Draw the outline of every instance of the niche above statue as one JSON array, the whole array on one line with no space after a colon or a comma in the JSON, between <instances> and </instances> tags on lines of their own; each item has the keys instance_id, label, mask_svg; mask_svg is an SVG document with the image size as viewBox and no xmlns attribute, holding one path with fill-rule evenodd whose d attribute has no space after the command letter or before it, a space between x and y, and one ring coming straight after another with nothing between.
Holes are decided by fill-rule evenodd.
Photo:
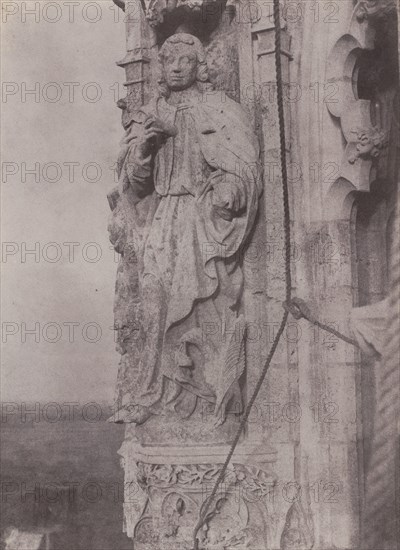
<instances>
[{"instance_id":1,"label":"niche above statue","mask_svg":"<svg viewBox=\"0 0 400 550\"><path fill-rule=\"evenodd\" d=\"M234 14L234 8L232 0L141 0L140 4L142 8L149 26L156 32L157 37L157 41L160 45L167 38L173 34L181 32L188 33L198 36L202 40L207 39L216 28L220 22L226 8ZM128 0L114 0L115 4L125 11L129 17L130 4ZM134 2L131 9L138 9Z\"/></svg>"}]
</instances>

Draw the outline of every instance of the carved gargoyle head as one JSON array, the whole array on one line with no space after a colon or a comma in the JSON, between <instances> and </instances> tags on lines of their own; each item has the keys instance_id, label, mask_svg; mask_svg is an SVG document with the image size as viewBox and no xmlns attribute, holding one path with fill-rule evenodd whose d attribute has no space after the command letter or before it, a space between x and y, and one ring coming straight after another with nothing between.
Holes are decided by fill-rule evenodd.
<instances>
[{"instance_id":1,"label":"carved gargoyle head","mask_svg":"<svg viewBox=\"0 0 400 550\"><path fill-rule=\"evenodd\" d=\"M204 83L208 81L208 72L205 53L204 49L199 39L192 35L184 33L178 33L168 38L164 43L160 50L159 57L161 68L161 78L159 81L161 95L167 96L173 91L188 89L197 82Z\"/></svg>"}]
</instances>

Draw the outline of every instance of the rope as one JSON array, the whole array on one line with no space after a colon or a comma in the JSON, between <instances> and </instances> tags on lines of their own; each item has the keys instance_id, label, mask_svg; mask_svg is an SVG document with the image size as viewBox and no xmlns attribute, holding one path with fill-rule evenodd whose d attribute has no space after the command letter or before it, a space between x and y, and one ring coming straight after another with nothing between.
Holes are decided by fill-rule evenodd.
<instances>
[{"instance_id":1,"label":"rope","mask_svg":"<svg viewBox=\"0 0 400 550\"><path fill-rule=\"evenodd\" d=\"M297 320L304 318L312 324L316 325L323 330L334 335L340 339L360 349L360 347L356 340L352 339L331 327L318 321L312 314L306 303L302 299L295 297L289 302L285 302L283 306L285 310L292 314L293 317Z\"/></svg>"},{"instance_id":2,"label":"rope","mask_svg":"<svg viewBox=\"0 0 400 550\"><path fill-rule=\"evenodd\" d=\"M282 182L284 217L285 274L286 303L291 303L291 263L290 259L291 251L290 220L289 197L286 158L286 146L284 116L282 81L280 24L279 0L274 0L273 8L275 31L275 59L277 90L277 96L278 114L280 138L280 154L282 178ZM248 403L231 447L214 486L211 494L200 511L200 516L195 528L193 536L194 540L194 550L199 550L199 540L197 536L199 530L203 525L212 501L216 495L219 487L223 480L232 457L245 427L254 403L262 386L286 324L289 312L285 309L280 325L273 342L260 376L253 393Z\"/></svg>"}]
</instances>

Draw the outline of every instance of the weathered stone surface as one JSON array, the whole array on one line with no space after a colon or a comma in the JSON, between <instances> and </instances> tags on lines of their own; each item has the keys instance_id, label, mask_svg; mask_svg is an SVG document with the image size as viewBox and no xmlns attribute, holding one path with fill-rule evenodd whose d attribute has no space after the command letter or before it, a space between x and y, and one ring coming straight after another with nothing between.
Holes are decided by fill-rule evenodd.
<instances>
[{"instance_id":1,"label":"weathered stone surface","mask_svg":"<svg viewBox=\"0 0 400 550\"><path fill-rule=\"evenodd\" d=\"M135 478L152 504L139 507L134 518L126 508L128 521L135 526L128 529L139 546L154 548L170 541L173 548L186 547L193 533L202 504L205 474L210 483L215 481L237 429L247 399L245 345L247 326L243 306L242 249L246 246L256 218L261 190L258 143L244 110L221 89L215 89L209 81L206 53L198 38L181 32L167 39L160 51L161 75L158 95L126 119L126 131L119 160L119 187L110 194L112 213L109 227L111 240L122 258L117 275L115 311L121 360L118 381L118 407L112 420L127 423L127 439L154 451L154 444L177 448L174 458L162 458L164 466L149 467L149 456L135 462L133 455L124 455L124 461L136 470ZM231 526L209 527L212 512L202 528L202 547L216 547L224 542L247 549L250 539L262 546L266 541L266 532L259 532L253 517L249 523L248 512L230 496L223 498L214 513L229 509ZM151 483L158 475L161 483L167 475L169 484L156 490ZM177 470L176 461L187 449L187 461ZM267 515L267 509L261 504L259 513ZM207 457L206 464L201 463L201 454ZM208 51L227 46L222 43ZM162 446L155 453L162 455Z\"/></svg>"},{"instance_id":2,"label":"weathered stone surface","mask_svg":"<svg viewBox=\"0 0 400 550\"><path fill-rule=\"evenodd\" d=\"M261 190L258 169L258 143L241 108L221 91L215 91L207 84L208 76L204 50L196 37L180 33L168 39L162 48L163 80L160 84L160 96L132 116L120 157L120 187L110 226L111 237L115 247L124 256L124 267L120 266L117 293L116 312L127 315L128 319L118 319L119 343L124 356L128 351L124 341L136 340L132 369L137 375L124 380L121 385L128 397L121 395L122 407L116 414L116 421L132 421L140 425L154 415L176 414L184 418L190 417L201 400L214 405L218 423L225 420L225 410L233 399L237 405L241 400L240 380L245 370L244 349L245 320L240 311L242 280L239 252L245 243L254 223ZM128 318L137 310L137 320ZM131 265L131 277L126 273ZM127 298L136 302L128 305Z\"/></svg>"},{"instance_id":3,"label":"weathered stone surface","mask_svg":"<svg viewBox=\"0 0 400 550\"><path fill-rule=\"evenodd\" d=\"M137 548L187 549L193 546L194 529L197 525L201 549L232 548L243 550L247 548L262 549L271 539L271 519L274 508L274 495L276 476L271 468L276 460L275 453L265 447L261 451L253 446L239 446L216 496L210 504L206 517L201 519L201 510L210 498L213 487L229 448L221 445L204 447L193 446L177 448L143 447L127 440L120 452L124 463L129 465L126 470L128 483L126 491L125 508L127 521L126 528L128 535L133 537Z\"/></svg>"},{"instance_id":4,"label":"weathered stone surface","mask_svg":"<svg viewBox=\"0 0 400 550\"><path fill-rule=\"evenodd\" d=\"M122 64L128 74L123 124L126 131L119 161L120 186L110 194L112 242L121 256L117 279L115 313L121 359L115 422L126 422L126 439L121 451L127 480L135 486L136 502L125 501L126 532L135 540L135 549L192 548L194 532L208 495L229 450L280 321L285 293L284 242L279 133L275 75L275 31L271 4L251 10L247 2L163 2L146 2L139 22L128 24L128 55ZM284 5L281 31L287 163L289 178L292 242L292 293L304 299L317 319L349 335L352 306L371 304L385 298L387 230L390 220L398 153L394 109L397 86L388 74L398 61L385 55L393 41L392 8L387 2L347 1L339 4L299 5L301 20L292 21ZM222 501L210 504L210 515L197 531L202 550L354 548L362 544L361 519L365 508L363 486L374 415L374 364L345 342L303 320L290 319L267 376L241 438L240 451L233 459L227 476L241 489L236 501L229 486ZM272 485L273 504L268 491L255 503L243 499L245 486Z\"/></svg>"}]
</instances>

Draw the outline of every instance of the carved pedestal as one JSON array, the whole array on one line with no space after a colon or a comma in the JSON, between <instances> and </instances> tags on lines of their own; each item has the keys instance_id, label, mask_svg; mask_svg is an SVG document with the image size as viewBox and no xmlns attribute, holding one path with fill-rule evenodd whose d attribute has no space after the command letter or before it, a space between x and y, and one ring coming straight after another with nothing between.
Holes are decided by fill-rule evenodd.
<instances>
[{"instance_id":1,"label":"carved pedestal","mask_svg":"<svg viewBox=\"0 0 400 550\"><path fill-rule=\"evenodd\" d=\"M126 440L121 449L125 471L125 525L128 536L133 537L135 550L189 550L193 548L195 531L198 526L199 550L263 550L268 547L274 512L274 488L276 480L272 467L276 459L276 452L266 450L266 446L241 445L236 451L215 498L209 504L205 518L199 522L202 508L209 499L229 449L226 445L207 447L144 447L135 442Z\"/></svg>"}]
</instances>

